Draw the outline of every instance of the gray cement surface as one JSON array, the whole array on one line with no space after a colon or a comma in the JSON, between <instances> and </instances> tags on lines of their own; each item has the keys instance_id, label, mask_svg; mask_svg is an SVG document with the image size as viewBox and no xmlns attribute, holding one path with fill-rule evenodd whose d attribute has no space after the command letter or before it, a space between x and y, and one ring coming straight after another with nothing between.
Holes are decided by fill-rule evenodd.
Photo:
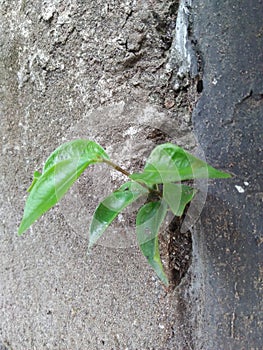
<instances>
[{"instance_id":1,"label":"gray cement surface","mask_svg":"<svg viewBox=\"0 0 263 350\"><path fill-rule=\"evenodd\" d=\"M73 188L63 202L45 215L22 237L17 237L17 229L22 216L28 186L34 170L41 168L46 158L60 143L78 137L92 138L100 142L113 157L121 157L127 169L139 167L156 142L153 136L155 128L168 132L171 139L192 149L195 143L190 124L189 105L183 91L175 94L168 82L173 73L168 59L176 18L177 2L115 2L93 1L89 2L50 0L46 1L1 1L1 63L0 70L1 92L1 182L0 279L0 343L2 347L15 350L68 349L106 350L115 349L168 349L174 342L174 315L181 302L164 290L141 255L133 239L134 227L124 225L121 220L108 232L109 236L96 247L91 255L87 256L89 214L107 192L107 187L117 187L120 180L103 168L91 169Z\"/></svg>"},{"instance_id":2,"label":"gray cement surface","mask_svg":"<svg viewBox=\"0 0 263 350\"><path fill-rule=\"evenodd\" d=\"M193 123L195 132L208 159L216 165L224 169L228 169L235 175L231 181L219 182L210 187L206 205L201 216L202 228L198 243L205 247L201 257L204 263L206 291L206 325L202 332L207 333L207 342L206 349L263 349L263 328L262 269L263 265L262 196L262 143L263 128L262 124L263 108L263 42L262 21L263 5L262 1L233 1L219 2L195 1L195 7L193 36L198 39L198 48L203 64L203 93L193 114Z\"/></svg>"},{"instance_id":3,"label":"gray cement surface","mask_svg":"<svg viewBox=\"0 0 263 350\"><path fill-rule=\"evenodd\" d=\"M178 1L64 1L60 0L34 1L4 1L0 1L0 69L1 143L0 310L0 349L25 350L113 350L189 350L262 349L262 245L262 189L260 168L262 99L262 51L261 2L228 1L223 4L216 1L196 1L191 8L191 1L182 0L179 8ZM212 164L237 175L229 182L211 181L206 205L200 221L195 222L206 199L207 183L201 184L204 194L197 201L197 212L194 216L192 264L181 284L172 292L165 291L141 255L133 237L134 229L127 212L112 226L107 235L88 257L88 226L92 211L108 190L118 186L122 179L103 168L90 168L58 206L47 213L22 237L17 237L17 229L22 216L26 193L34 170L40 169L50 152L63 142L78 137L92 138L102 144L116 161L121 156L123 166L131 170L138 169L158 141L156 130L161 131L163 139L175 142L192 151L199 144ZM192 111L194 132L191 126Z\"/></svg>"}]
</instances>

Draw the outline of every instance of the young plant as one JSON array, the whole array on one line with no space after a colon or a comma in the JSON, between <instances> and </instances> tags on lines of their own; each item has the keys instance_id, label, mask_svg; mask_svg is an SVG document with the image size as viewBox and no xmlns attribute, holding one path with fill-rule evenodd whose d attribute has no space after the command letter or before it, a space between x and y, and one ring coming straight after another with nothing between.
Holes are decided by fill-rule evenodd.
<instances>
[{"instance_id":1,"label":"young plant","mask_svg":"<svg viewBox=\"0 0 263 350\"><path fill-rule=\"evenodd\" d=\"M131 174L112 162L103 148L92 140L77 139L63 144L50 155L45 164L42 173L36 171L31 185L28 190L29 194L25 206L23 218L18 230L19 236L23 233L43 214L58 202L89 165L99 163L105 163L129 178L129 180L103 200L96 209L90 226L89 249L95 244L112 222L122 210L141 197L147 195L146 203L139 209L136 219L136 235L141 251L160 279L165 285L169 285L160 257L158 242L158 236L159 230L169 209L176 216L182 216L186 206L196 194L196 189L181 182L201 178L230 178L229 174L215 169L202 160L195 157L176 145L168 143L157 146L151 153L142 172Z\"/></svg>"}]
</instances>

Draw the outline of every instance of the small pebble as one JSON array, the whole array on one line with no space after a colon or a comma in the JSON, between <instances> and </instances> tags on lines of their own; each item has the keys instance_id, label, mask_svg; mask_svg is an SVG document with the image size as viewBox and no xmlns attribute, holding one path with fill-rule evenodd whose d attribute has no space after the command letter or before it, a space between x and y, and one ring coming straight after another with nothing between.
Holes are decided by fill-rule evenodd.
<instances>
[{"instance_id":1,"label":"small pebble","mask_svg":"<svg viewBox=\"0 0 263 350\"><path fill-rule=\"evenodd\" d=\"M235 186L235 187L239 193L244 193L245 192L244 188L240 187L242 186L236 185Z\"/></svg>"}]
</instances>

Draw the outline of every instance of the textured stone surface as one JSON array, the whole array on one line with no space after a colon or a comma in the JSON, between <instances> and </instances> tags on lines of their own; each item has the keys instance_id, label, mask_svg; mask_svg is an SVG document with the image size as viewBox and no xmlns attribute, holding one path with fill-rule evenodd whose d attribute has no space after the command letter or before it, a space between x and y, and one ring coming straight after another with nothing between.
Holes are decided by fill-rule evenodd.
<instances>
[{"instance_id":1,"label":"textured stone surface","mask_svg":"<svg viewBox=\"0 0 263 350\"><path fill-rule=\"evenodd\" d=\"M261 349L263 345L262 266L263 258L262 243L263 232L262 227L262 139L263 91L262 68L263 56L262 19L263 1L210 2L198 0L195 4L194 36L198 39L199 49L203 56L204 68L203 80L204 90L193 116L194 130L208 159L215 161L218 166L229 169L235 175L231 181L220 182L210 188L207 199L207 203L201 216L202 226L198 239L203 250L200 256L203 262L205 287L203 295L205 300L204 316L206 323L202 331L207 336L205 349Z\"/></svg>"},{"instance_id":2,"label":"textured stone surface","mask_svg":"<svg viewBox=\"0 0 263 350\"><path fill-rule=\"evenodd\" d=\"M262 228L262 190L260 160L262 129L262 77L259 73L262 60L261 2L196 1L192 10L190 0L182 0L175 32L178 1L64 1L60 0L32 1L2 1L0 5L1 16L0 29L1 184L0 261L0 348L17 350L66 349L189 350L262 349L262 343ZM126 212L112 227L103 241L87 256L88 226L93 209L110 188L117 187L122 178L102 167L89 169L60 204L47 213L22 237L15 235L23 212L27 188L34 170L40 169L48 155L62 142L77 137L92 138L101 143L117 162L121 156L121 164L131 171L140 168L148 153L158 142L168 140L192 150L200 143L199 153L203 158L202 148L212 165L233 171L235 177L229 182L211 181L207 203L200 222L194 227L192 264L184 279L174 292L166 293L141 255L132 234L134 228ZM185 222L186 229L196 221L206 199L207 183L200 183L202 189ZM194 109L193 122L198 143L191 129L191 114ZM194 110L198 90L202 95ZM104 186L97 188L96 179Z\"/></svg>"},{"instance_id":3,"label":"textured stone surface","mask_svg":"<svg viewBox=\"0 0 263 350\"><path fill-rule=\"evenodd\" d=\"M75 186L63 202L41 218L23 237L17 237L17 228L21 219L28 186L34 169L40 169L48 155L62 142L77 137L88 137L99 141L115 159L121 157L126 168L142 167L142 162L158 140L154 136L156 127L190 150L195 146L190 124L191 101L187 99L184 91L175 92L169 81L174 79L168 56L176 17L177 1L143 1L50 1L1 1L1 63L0 70L1 92L1 184L0 279L0 338L3 345L9 349L23 350L60 349L138 349L142 350L175 348L174 327L175 304L181 304L174 296L166 293L141 255L132 237L131 224L121 236L118 224L114 226L108 237L87 257L88 224L91 211L106 193L106 186L115 187L121 180L103 168L91 169ZM97 188L95 180L101 180L102 188ZM113 231L118 236L110 236Z\"/></svg>"}]
</instances>

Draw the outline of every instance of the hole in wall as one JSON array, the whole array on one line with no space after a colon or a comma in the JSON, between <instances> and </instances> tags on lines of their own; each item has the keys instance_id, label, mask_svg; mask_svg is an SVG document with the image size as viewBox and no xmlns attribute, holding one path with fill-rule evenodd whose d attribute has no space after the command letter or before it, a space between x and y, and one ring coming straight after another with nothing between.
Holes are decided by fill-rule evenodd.
<instances>
[{"instance_id":1,"label":"hole in wall","mask_svg":"<svg viewBox=\"0 0 263 350\"><path fill-rule=\"evenodd\" d=\"M198 80L196 90L197 88L197 92L200 93L203 91L203 80L201 79L202 80Z\"/></svg>"}]
</instances>

